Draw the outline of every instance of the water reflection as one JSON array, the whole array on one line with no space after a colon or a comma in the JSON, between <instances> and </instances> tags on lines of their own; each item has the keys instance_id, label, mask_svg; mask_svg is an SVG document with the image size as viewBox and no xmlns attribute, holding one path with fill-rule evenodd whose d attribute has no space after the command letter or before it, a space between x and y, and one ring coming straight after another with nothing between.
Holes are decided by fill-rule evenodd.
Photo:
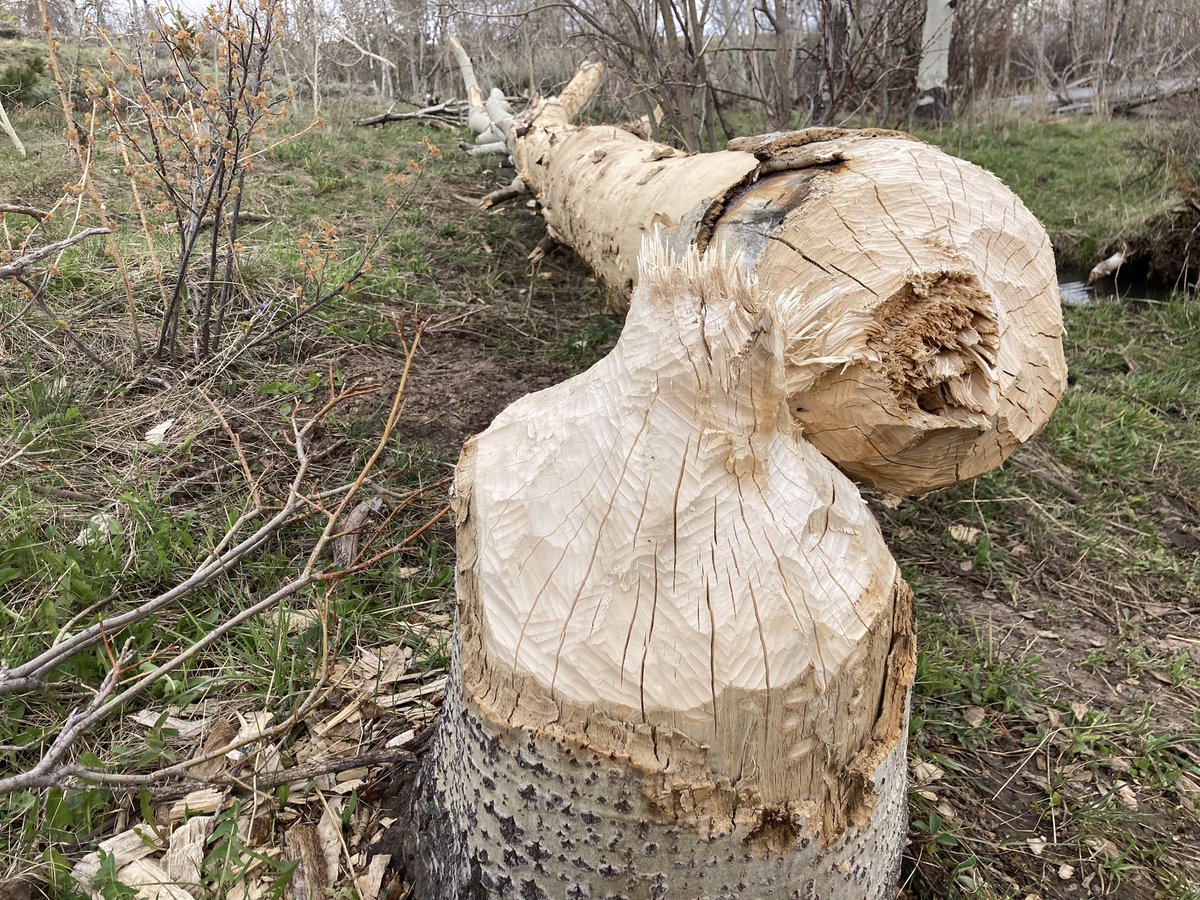
<instances>
[{"instance_id":1,"label":"water reflection","mask_svg":"<svg viewBox=\"0 0 1200 900\"><path fill-rule=\"evenodd\" d=\"M1062 305L1066 307L1079 307L1102 302L1124 301L1136 303L1141 302L1158 302L1168 299L1170 290L1149 284L1142 280L1127 278L1121 279L1119 272L1116 278L1106 278L1090 285L1080 276L1074 273L1059 273L1059 282Z\"/></svg>"},{"instance_id":2,"label":"water reflection","mask_svg":"<svg viewBox=\"0 0 1200 900\"><path fill-rule=\"evenodd\" d=\"M1084 281L1076 280L1060 280L1060 291L1062 304L1067 307L1074 307L1085 306L1095 301L1095 295L1092 286L1087 285Z\"/></svg>"}]
</instances>

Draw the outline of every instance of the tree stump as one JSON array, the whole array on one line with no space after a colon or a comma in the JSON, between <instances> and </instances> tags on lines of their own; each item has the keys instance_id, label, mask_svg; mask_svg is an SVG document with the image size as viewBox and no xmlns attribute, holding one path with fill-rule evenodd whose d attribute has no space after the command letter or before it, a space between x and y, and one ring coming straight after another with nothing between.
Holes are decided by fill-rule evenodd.
<instances>
[{"instance_id":1,"label":"tree stump","mask_svg":"<svg viewBox=\"0 0 1200 900\"><path fill-rule=\"evenodd\" d=\"M614 353L583 375L515 402L464 449L458 475L459 633L443 717L416 791L409 873L420 897L848 897L884 897L894 886L906 826L905 749L908 696L915 668L910 595L857 488L804 439L789 410L785 350L798 341L762 290L716 252L677 259L649 241L626 328ZM801 321L813 343L832 325Z\"/></svg>"}]
</instances>

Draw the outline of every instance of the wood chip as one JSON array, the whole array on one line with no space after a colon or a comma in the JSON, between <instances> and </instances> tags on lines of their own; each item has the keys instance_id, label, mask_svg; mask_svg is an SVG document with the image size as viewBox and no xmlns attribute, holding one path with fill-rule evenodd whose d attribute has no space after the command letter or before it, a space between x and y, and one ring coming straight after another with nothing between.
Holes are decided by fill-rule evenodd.
<instances>
[{"instance_id":1,"label":"wood chip","mask_svg":"<svg viewBox=\"0 0 1200 900\"><path fill-rule=\"evenodd\" d=\"M981 533L979 528L958 524L949 526L949 533L951 537L955 542L969 546L975 546L978 542Z\"/></svg>"},{"instance_id":2,"label":"wood chip","mask_svg":"<svg viewBox=\"0 0 1200 900\"><path fill-rule=\"evenodd\" d=\"M364 697L359 697L322 723L315 728L315 734L322 737L326 735L333 729L344 722L357 712L359 708L366 698Z\"/></svg>"},{"instance_id":3,"label":"wood chip","mask_svg":"<svg viewBox=\"0 0 1200 900\"><path fill-rule=\"evenodd\" d=\"M400 707L440 693L444 690L446 679L442 677L426 685L410 690L401 692L388 696L374 698L375 705L386 709Z\"/></svg>"},{"instance_id":4,"label":"wood chip","mask_svg":"<svg viewBox=\"0 0 1200 900\"><path fill-rule=\"evenodd\" d=\"M387 854L380 854L372 858L365 872L355 877L354 884L361 900L378 900L380 893L383 879L391 860L391 856Z\"/></svg>"},{"instance_id":5,"label":"wood chip","mask_svg":"<svg viewBox=\"0 0 1200 900\"><path fill-rule=\"evenodd\" d=\"M245 812L239 817L236 830L240 840L251 848L259 848L271 841L273 836L270 817L265 813L253 805L249 810Z\"/></svg>"},{"instance_id":6,"label":"wood chip","mask_svg":"<svg viewBox=\"0 0 1200 900\"><path fill-rule=\"evenodd\" d=\"M183 742L199 739L211 722L207 717L195 720L187 720L174 716L167 716L161 723L161 729L177 732L177 737L169 738L174 742ZM162 717L162 713L151 710L142 710L128 717L132 721L147 728L154 728Z\"/></svg>"},{"instance_id":7,"label":"wood chip","mask_svg":"<svg viewBox=\"0 0 1200 900\"><path fill-rule=\"evenodd\" d=\"M341 524L340 532L331 543L331 554L335 566L345 568L352 564L357 555L359 536L368 518L382 509L383 501L379 496L358 503Z\"/></svg>"},{"instance_id":8,"label":"wood chip","mask_svg":"<svg viewBox=\"0 0 1200 900\"><path fill-rule=\"evenodd\" d=\"M287 614L287 631L290 635L305 631L311 626L319 621L319 618L315 612L311 611L289 611Z\"/></svg>"},{"instance_id":9,"label":"wood chip","mask_svg":"<svg viewBox=\"0 0 1200 900\"><path fill-rule=\"evenodd\" d=\"M193 758L200 758L208 755L230 744L238 733L238 729L230 719L222 718L216 721L203 743ZM223 773L228 767L228 761L223 756L195 766L191 769L198 777L211 778Z\"/></svg>"},{"instance_id":10,"label":"wood chip","mask_svg":"<svg viewBox=\"0 0 1200 900\"><path fill-rule=\"evenodd\" d=\"M169 822L173 825L183 821L190 815L208 815L219 811L223 808L227 795L225 791L212 788L205 788L193 791L173 804L168 815Z\"/></svg>"},{"instance_id":11,"label":"wood chip","mask_svg":"<svg viewBox=\"0 0 1200 900\"><path fill-rule=\"evenodd\" d=\"M240 727L234 739L237 743L248 741L252 742L228 752L225 756L236 764L246 763L256 774L265 774L277 771L283 767L279 751L273 746L265 746L254 743L254 739L262 736L272 724L275 715L266 711L258 711L245 715L238 713Z\"/></svg>"},{"instance_id":12,"label":"wood chip","mask_svg":"<svg viewBox=\"0 0 1200 900\"><path fill-rule=\"evenodd\" d=\"M918 761L912 767L912 774L915 781L918 785L923 785L932 783L942 778L946 772L938 766L928 761Z\"/></svg>"},{"instance_id":13,"label":"wood chip","mask_svg":"<svg viewBox=\"0 0 1200 900\"><path fill-rule=\"evenodd\" d=\"M416 736L416 731L413 729L409 729L394 736L386 742L385 747L389 749L402 747Z\"/></svg>"},{"instance_id":14,"label":"wood chip","mask_svg":"<svg viewBox=\"0 0 1200 900\"><path fill-rule=\"evenodd\" d=\"M233 742L250 741L262 735L269 727L273 719L273 714L266 711L258 711L247 715L237 714L240 725ZM240 762L255 751L250 746L229 751L226 755L229 759L235 762Z\"/></svg>"},{"instance_id":15,"label":"wood chip","mask_svg":"<svg viewBox=\"0 0 1200 900\"><path fill-rule=\"evenodd\" d=\"M260 900L266 893L265 887L260 880L255 879L253 880L241 880L230 889L225 900Z\"/></svg>"},{"instance_id":16,"label":"wood chip","mask_svg":"<svg viewBox=\"0 0 1200 900\"><path fill-rule=\"evenodd\" d=\"M1136 810L1139 804L1135 793L1130 785L1124 782L1116 782L1117 793L1117 797L1121 805L1128 810Z\"/></svg>"},{"instance_id":17,"label":"wood chip","mask_svg":"<svg viewBox=\"0 0 1200 900\"><path fill-rule=\"evenodd\" d=\"M326 880L326 864L317 830L310 825L298 823L290 827L285 834L286 854L288 859L298 862L288 885L288 896L300 900L324 900L328 884Z\"/></svg>"},{"instance_id":18,"label":"wood chip","mask_svg":"<svg viewBox=\"0 0 1200 900\"><path fill-rule=\"evenodd\" d=\"M377 694L380 687L398 682L407 674L412 657L412 651L409 647L393 644L380 647L362 649L356 659L348 665L338 664L334 669L334 682L340 686L351 685Z\"/></svg>"},{"instance_id":19,"label":"wood chip","mask_svg":"<svg viewBox=\"0 0 1200 900\"><path fill-rule=\"evenodd\" d=\"M170 880L183 888L194 897L200 897L204 891L202 878L205 846L215 824L216 816L212 815L194 816L172 832L168 848L163 860L163 866Z\"/></svg>"},{"instance_id":20,"label":"wood chip","mask_svg":"<svg viewBox=\"0 0 1200 900\"><path fill-rule=\"evenodd\" d=\"M340 866L342 858L342 822L333 812L341 807L343 800L339 797L335 796L327 799L327 805L317 825L317 832L326 864L326 882L331 885L336 884L340 875Z\"/></svg>"},{"instance_id":21,"label":"wood chip","mask_svg":"<svg viewBox=\"0 0 1200 900\"><path fill-rule=\"evenodd\" d=\"M181 887L173 883L163 868L156 863L146 859L138 859L118 871L117 878L123 884L134 889L139 900L193 900L192 895Z\"/></svg>"},{"instance_id":22,"label":"wood chip","mask_svg":"<svg viewBox=\"0 0 1200 900\"><path fill-rule=\"evenodd\" d=\"M154 446L166 446L166 433L175 425L176 419L172 418L157 424L148 430L144 436L144 440L148 443Z\"/></svg>"},{"instance_id":23,"label":"wood chip","mask_svg":"<svg viewBox=\"0 0 1200 900\"><path fill-rule=\"evenodd\" d=\"M71 876L79 884L87 884L99 874L101 867L101 853L112 856L115 867L118 871L130 863L143 858L162 849L160 840L153 828L144 824L140 824L100 842L98 850L87 854L72 867Z\"/></svg>"}]
</instances>

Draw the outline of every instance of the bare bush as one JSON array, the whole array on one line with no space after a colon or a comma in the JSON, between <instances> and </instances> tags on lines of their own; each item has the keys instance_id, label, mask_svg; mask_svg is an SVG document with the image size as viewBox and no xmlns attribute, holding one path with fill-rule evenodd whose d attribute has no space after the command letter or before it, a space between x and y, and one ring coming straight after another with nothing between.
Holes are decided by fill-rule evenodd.
<instances>
[{"instance_id":1,"label":"bare bush","mask_svg":"<svg viewBox=\"0 0 1200 900\"><path fill-rule=\"evenodd\" d=\"M160 16L149 40L153 55L126 52L109 41L110 67L85 80L89 95L116 127L115 139L133 159L125 164L134 190L154 187L159 198L151 213L169 218L178 237L178 251L164 296L157 353L160 358L176 351L185 317L191 315L193 354L203 358L221 347L235 286L234 275L240 212L247 174L253 170L253 157L267 127L285 115L290 93L271 82L270 59L283 18L280 0L265 0L262 4L241 0L220 10L213 6L192 29L181 23L174 27ZM195 274L200 255L205 257L202 277ZM133 77L132 87L126 89L124 75Z\"/></svg>"}]
</instances>

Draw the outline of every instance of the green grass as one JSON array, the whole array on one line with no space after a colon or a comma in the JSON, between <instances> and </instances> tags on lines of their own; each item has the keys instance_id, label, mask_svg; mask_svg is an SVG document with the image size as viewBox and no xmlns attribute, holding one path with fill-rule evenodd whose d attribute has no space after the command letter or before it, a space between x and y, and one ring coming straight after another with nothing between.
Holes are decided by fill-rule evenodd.
<instances>
[{"instance_id":1,"label":"green grass","mask_svg":"<svg viewBox=\"0 0 1200 900\"><path fill-rule=\"evenodd\" d=\"M201 495L171 495L167 490L196 469L237 460L229 446L213 447L219 433L203 426L196 441L165 452L114 449L109 386L11 373L0 380L0 459L23 447L24 453L7 466L0 500L0 614L0 660L21 661L48 647L58 632L91 622L90 609L116 614L176 584L206 556L229 523L249 502L249 491L236 477L199 484ZM335 590L311 589L289 599L265 617L248 621L225 640L174 671L126 711L183 708L220 699L242 709L269 708L284 716L317 684L321 671L322 619L311 616L314 605L324 605L332 659L350 658L362 647L396 644L413 648L415 670L445 667L445 648L413 614L439 608L453 591L453 562L444 530L434 532L410 553L388 558L370 570L341 580ZM0 706L0 769L15 773L31 766L57 732L65 715L87 699L85 686L98 684L111 666L116 645L129 639L134 656L130 674L137 674L202 637L252 599L263 596L299 570L323 524L318 518L301 521L277 534L230 574L214 579L179 605L80 655L53 673L56 690L8 697ZM0 835L8 871L63 875L63 861L107 835L127 799L107 791L56 790L19 792L0 800L5 825ZM118 718L96 730L77 750L77 759L106 772L146 771L178 760L170 741L155 733L132 731ZM380 486L399 494L444 478L444 456L419 448L396 446L375 477ZM258 415L260 423L284 422L283 405L318 406L327 387L310 375L273 376L259 387L267 402ZM366 452L377 441L378 418L359 415L333 422L326 440ZM379 549L420 523L431 507L424 502L392 519ZM98 509L114 517L114 528L92 529L90 539L78 538ZM346 481L353 471L340 466L318 476L317 485ZM246 430L248 456L256 472L271 455L259 453ZM291 615L307 616L311 624L298 630L289 624ZM64 488L84 498L79 503L55 497ZM218 400L230 411L237 401L217 393ZM262 489L272 495L279 485L268 477ZM119 439L133 443L126 429L118 426Z\"/></svg>"},{"instance_id":2,"label":"green grass","mask_svg":"<svg viewBox=\"0 0 1200 900\"><path fill-rule=\"evenodd\" d=\"M196 388L203 388L228 415L264 497L283 498L294 467L288 418L309 415L350 378L388 380L403 367L392 316L417 304L433 308L453 297L433 276L474 243L460 227L434 231L423 211L432 178L445 178L462 164L432 162L404 193L385 179L429 154L421 129L363 130L345 121L328 131L306 134L263 162L257 179L249 180L244 209L270 212L271 222L244 229L239 301L248 306L263 303L279 317L294 309L299 239L329 220L339 229L338 256L327 277L343 273L390 216L389 199L399 201L402 211L363 284L283 341L203 375L163 366L173 387L162 391L98 373L68 348L36 311L13 320L24 301L9 281L0 285L0 360L0 621L0 659L16 664L49 647L56 635L132 607L177 583L200 563L252 498L237 454ZM283 721L327 674L327 667L370 647L400 645L413 651L412 672L434 676L447 665L443 608L453 591L453 551L444 523L369 570L300 592L179 667L80 743L72 757L102 772L146 772L180 758L179 742L157 729L132 728L125 717L139 710L192 710L216 702L231 712L269 709ZM300 571L325 521L318 515L302 517L272 536L234 570L205 584L187 600L83 653L51 674L53 689L0 700L0 767L8 774L30 768L54 737L67 713L85 703L126 639L133 654L125 679L145 673ZM71 863L137 808L123 792L72 789L23 791L0 799L0 877L31 873L70 897L65 878ZM130 353L123 293L115 268L96 242L65 255L45 300L100 353L124 365ZM392 383L334 413L308 448L318 459L302 487L307 494L349 483L375 447L394 387ZM0 152L2 198L48 207L75 178L58 124L39 108L12 112L31 155L24 162ZM446 479L448 453L395 440L373 474L372 487L398 498ZM148 331L160 296L136 219L116 234ZM379 527L377 551L405 538L445 502L444 485L397 509ZM112 213L130 214L130 198L100 141L97 174ZM168 417L178 419L168 448L151 448L141 439L147 429ZM73 214L70 207L46 227L44 240L60 237ZM155 236L160 260L175 252L173 235ZM225 847L243 866L259 851ZM27 221L9 218L10 233L17 237ZM109 877L104 895L119 896L119 886Z\"/></svg>"},{"instance_id":3,"label":"green grass","mask_svg":"<svg viewBox=\"0 0 1200 900\"><path fill-rule=\"evenodd\" d=\"M1200 307L1179 296L1168 303L1068 309L1066 348L1072 383L1045 432L1004 467L973 482L884 514L891 545L917 587L919 664L914 691L910 759L931 761L945 773L932 784L914 783L911 808L915 839L908 856L911 892L920 897L952 896L955 891L985 897L1061 896L1067 866L1076 885L1085 877L1101 896L1193 898L1198 888L1195 802L1200 790L1200 660L1194 650L1200 591L1200 564L1192 537L1200 516L1200 419L1191 401L1200 380ZM950 536L954 525L979 529L974 544Z\"/></svg>"}]
</instances>

